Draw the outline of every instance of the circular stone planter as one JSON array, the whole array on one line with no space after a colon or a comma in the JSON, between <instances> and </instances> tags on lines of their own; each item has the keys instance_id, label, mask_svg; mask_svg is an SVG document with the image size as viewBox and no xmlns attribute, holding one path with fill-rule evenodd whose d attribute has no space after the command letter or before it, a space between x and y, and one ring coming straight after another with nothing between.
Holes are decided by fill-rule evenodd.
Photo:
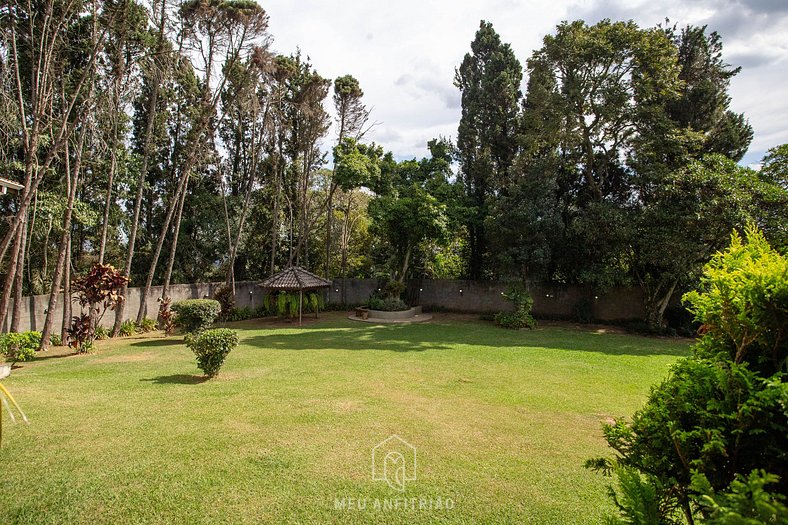
<instances>
[{"instance_id":1,"label":"circular stone planter","mask_svg":"<svg viewBox=\"0 0 788 525\"><path fill-rule=\"evenodd\" d=\"M387 311L360 309L354 314L348 316L349 319L359 321L373 323L402 323L423 322L431 320L432 316L423 314L421 305L406 310L400 311ZM362 312L367 315L358 315L359 312Z\"/></svg>"}]
</instances>

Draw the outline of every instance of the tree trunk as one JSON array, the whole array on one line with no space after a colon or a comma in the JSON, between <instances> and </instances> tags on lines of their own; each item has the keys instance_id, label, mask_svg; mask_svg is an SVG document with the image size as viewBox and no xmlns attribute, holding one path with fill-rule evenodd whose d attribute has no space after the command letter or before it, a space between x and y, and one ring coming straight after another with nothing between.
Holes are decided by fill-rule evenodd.
<instances>
[{"instance_id":1,"label":"tree trunk","mask_svg":"<svg viewBox=\"0 0 788 525\"><path fill-rule=\"evenodd\" d=\"M14 284L14 302L10 330L12 332L18 332L21 314L21 308L23 293L23 280L25 265L25 257L27 242L28 230L27 221L25 220L22 225L21 236L21 246L19 252L15 279Z\"/></svg>"},{"instance_id":2,"label":"tree trunk","mask_svg":"<svg viewBox=\"0 0 788 525\"><path fill-rule=\"evenodd\" d=\"M124 275L130 277L131 268L135 252L135 246L139 225L145 181L147 177L149 162L151 154L151 147L162 74L162 70L154 69L153 76L153 81L148 108L141 170L137 180L137 190L135 198L134 213L129 236L128 247L124 270ZM124 284L120 292L124 299L116 308L116 312L112 335L117 336L125 316L126 297L128 289L128 284ZM162 1L157 39L158 37L157 54L163 53L165 39L164 35L166 24L166 5ZM141 297L141 302L146 298ZM150 217L147 223L150 224Z\"/></svg>"},{"instance_id":3,"label":"tree trunk","mask_svg":"<svg viewBox=\"0 0 788 525\"><path fill-rule=\"evenodd\" d=\"M71 288L71 249L72 245L71 241L72 237L69 230L67 252L67 260L64 273L63 298L63 316L61 332L61 343L68 346L69 338L68 328L71 326L72 305Z\"/></svg>"},{"instance_id":4,"label":"tree trunk","mask_svg":"<svg viewBox=\"0 0 788 525\"><path fill-rule=\"evenodd\" d=\"M145 316L147 298L149 294L163 245L167 235L182 192L186 192L185 185L188 180L188 176L183 176L179 183L168 207L168 211L154 251L144 289L140 299L140 306L137 315L136 321L139 325Z\"/></svg>"},{"instance_id":5,"label":"tree trunk","mask_svg":"<svg viewBox=\"0 0 788 525\"><path fill-rule=\"evenodd\" d=\"M40 349L45 351L49 347L54 315L63 275L67 249L70 243L69 241L73 209L79 182L79 176L81 169L82 157L87 129L87 125L83 124L78 140L73 169L73 173L69 181L69 190L67 207L65 213L58 257L53 277L45 320L43 328Z\"/></svg>"},{"instance_id":6,"label":"tree trunk","mask_svg":"<svg viewBox=\"0 0 788 525\"><path fill-rule=\"evenodd\" d=\"M0 328L2 328L6 322L11 298L13 291L13 287L16 277L23 235L20 229L15 237L10 260L10 266L4 282L2 300L0 303Z\"/></svg>"},{"instance_id":7,"label":"tree trunk","mask_svg":"<svg viewBox=\"0 0 788 525\"><path fill-rule=\"evenodd\" d=\"M644 288L645 296L645 306L648 324L651 329L660 330L663 326L663 321L664 313L679 281L674 280L666 293L660 295L661 286L658 286L653 292Z\"/></svg>"},{"instance_id":8,"label":"tree trunk","mask_svg":"<svg viewBox=\"0 0 788 525\"><path fill-rule=\"evenodd\" d=\"M179 201L172 243L168 259L168 263L164 278L161 298L163 299L168 296L170 283L179 237L179 232L181 224L183 210L187 193L187 189L184 189Z\"/></svg>"}]
</instances>

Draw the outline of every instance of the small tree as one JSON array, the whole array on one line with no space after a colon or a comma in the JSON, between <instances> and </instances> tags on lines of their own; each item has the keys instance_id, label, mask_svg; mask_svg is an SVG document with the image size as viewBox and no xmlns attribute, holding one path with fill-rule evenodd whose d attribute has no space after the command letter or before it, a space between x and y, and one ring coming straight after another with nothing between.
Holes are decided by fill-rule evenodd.
<instances>
[{"instance_id":1,"label":"small tree","mask_svg":"<svg viewBox=\"0 0 788 525\"><path fill-rule=\"evenodd\" d=\"M82 352L89 351L92 347L95 337L95 331L107 310L113 310L125 300L122 292L129 279L111 265L107 264L95 264L85 276L76 279L72 285L72 289L77 295L76 301L83 309L87 308L89 312L73 318L72 326L69 330L70 339L70 345Z\"/></svg>"}]
</instances>

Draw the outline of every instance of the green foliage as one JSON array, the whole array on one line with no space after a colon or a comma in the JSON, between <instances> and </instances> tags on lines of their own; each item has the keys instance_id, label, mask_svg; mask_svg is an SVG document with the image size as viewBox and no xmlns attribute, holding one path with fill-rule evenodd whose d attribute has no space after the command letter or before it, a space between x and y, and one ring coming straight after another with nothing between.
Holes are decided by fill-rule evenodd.
<instances>
[{"instance_id":1,"label":"green foliage","mask_svg":"<svg viewBox=\"0 0 788 525\"><path fill-rule=\"evenodd\" d=\"M532 329L536 327L536 322L532 316L531 312L533 305L533 300L523 286L516 285L511 287L504 293L504 297L513 304L513 311L501 312L496 314L494 320L497 325L504 328L515 329L527 328Z\"/></svg>"},{"instance_id":2,"label":"green foliage","mask_svg":"<svg viewBox=\"0 0 788 525\"><path fill-rule=\"evenodd\" d=\"M422 244L430 242L444 242L448 233L448 222L446 214L446 206L424 190L415 184L400 189L400 191L390 195L378 197L370 202L368 211L372 220L371 231L386 241L389 247L390 266L401 281L407 276L413 254Z\"/></svg>"},{"instance_id":3,"label":"green foliage","mask_svg":"<svg viewBox=\"0 0 788 525\"><path fill-rule=\"evenodd\" d=\"M50 336L50 340L51 346L58 347L63 345L63 343L60 335L58 334L53 334Z\"/></svg>"},{"instance_id":4,"label":"green foliage","mask_svg":"<svg viewBox=\"0 0 788 525\"><path fill-rule=\"evenodd\" d=\"M749 227L745 243L736 232L732 235L730 247L726 251L716 254L706 266L699 290L686 294L684 299L689 305L689 309L703 326L704 335L698 346L697 354L714 359L732 361L737 364L745 363L765 377L787 369L788 348L788 256L782 255L771 248L761 233Z\"/></svg>"},{"instance_id":5,"label":"green foliage","mask_svg":"<svg viewBox=\"0 0 788 525\"><path fill-rule=\"evenodd\" d=\"M399 311L408 310L409 306L404 301L398 297L378 297L374 296L369 298L368 305L369 309L383 311Z\"/></svg>"},{"instance_id":6,"label":"green foliage","mask_svg":"<svg viewBox=\"0 0 788 525\"><path fill-rule=\"evenodd\" d=\"M261 310L253 309L249 307L243 307L241 308L233 308L230 312L225 318L225 321L231 322L240 321L251 319L258 317L262 317L265 313L265 309Z\"/></svg>"},{"instance_id":7,"label":"green foliage","mask_svg":"<svg viewBox=\"0 0 788 525\"><path fill-rule=\"evenodd\" d=\"M217 375L226 357L232 349L236 347L238 343L238 335L235 331L224 328L204 330L196 333L190 333L185 336L185 342L187 346L197 357L198 368L203 371L205 375L211 378Z\"/></svg>"},{"instance_id":8,"label":"green foliage","mask_svg":"<svg viewBox=\"0 0 788 525\"><path fill-rule=\"evenodd\" d=\"M218 301L211 299L191 299L176 302L172 304L172 310L175 314L175 324L188 333L197 333L207 329L215 322L221 309L221 305Z\"/></svg>"},{"instance_id":9,"label":"green foliage","mask_svg":"<svg viewBox=\"0 0 788 525\"><path fill-rule=\"evenodd\" d=\"M683 168L662 178L662 183L652 189L644 199L644 205L638 218L636 233L633 237L633 268L646 295L646 305L649 310L651 325L656 328L660 326L663 312L676 285L689 275L697 273L715 252L724 248L728 241L732 229L742 230L749 221L756 220L760 224L767 224L769 203L781 193L788 199L788 191L765 180L752 170L739 166L732 160L720 155L708 155L699 160L690 162Z\"/></svg>"},{"instance_id":10,"label":"green foliage","mask_svg":"<svg viewBox=\"0 0 788 525\"><path fill-rule=\"evenodd\" d=\"M142 319L142 320L137 327L137 331L140 333L147 333L155 331L157 328L156 321L152 319L146 317Z\"/></svg>"},{"instance_id":11,"label":"green foliage","mask_svg":"<svg viewBox=\"0 0 788 525\"><path fill-rule=\"evenodd\" d=\"M769 517L783 513L776 498L762 490L767 483L775 483L777 493L785 493L788 477L788 451L785 446L785 437L788 433L788 385L785 367L788 340L784 336L788 331L788 259L774 251L757 230L749 227L745 242L734 232L729 249L716 255L705 268L700 290L684 296L702 329L692 357L677 361L667 379L653 389L645 406L634 415L631 423L620 421L604 427L605 437L611 447L618 452L617 464L640 473L660 502L660 523L685 523L673 515L671 509L680 508L687 520L701 507L719 523L755 523L761 508ZM649 502L643 496L630 499L621 512L622 516Z\"/></svg>"},{"instance_id":12,"label":"green foliage","mask_svg":"<svg viewBox=\"0 0 788 525\"><path fill-rule=\"evenodd\" d=\"M337 185L345 191L362 186L371 186L380 176L380 159L383 153L382 147L373 145L369 146L362 144L351 138L344 138L342 142L334 148L334 159L335 165L333 175Z\"/></svg>"},{"instance_id":13,"label":"green foliage","mask_svg":"<svg viewBox=\"0 0 788 525\"><path fill-rule=\"evenodd\" d=\"M701 496L699 503L705 516L704 523L708 525L751 525L788 523L788 511L785 494L771 492L765 487L777 484L779 478L762 470L754 470L746 476L737 474L728 491L719 493L715 492L708 480L703 474L694 474L692 481L692 490Z\"/></svg>"},{"instance_id":14,"label":"green foliage","mask_svg":"<svg viewBox=\"0 0 788 525\"><path fill-rule=\"evenodd\" d=\"M467 209L464 222L469 236L469 273L471 278L481 278L488 247L485 223L488 213L488 201L506 180L517 150L517 143L514 131L518 126L519 103L521 98L520 84L522 79L522 68L509 44L503 43L490 22L482 21L471 45L471 52L466 54L455 75L455 84L461 92L462 115L457 132L457 149L460 166L459 178L464 190Z\"/></svg>"},{"instance_id":15,"label":"green foliage","mask_svg":"<svg viewBox=\"0 0 788 525\"><path fill-rule=\"evenodd\" d=\"M299 293L278 292L266 295L264 302L265 310L271 314L276 316L293 318L298 317L299 311ZM315 292L306 292L303 294L302 313L315 312L323 309L324 303L322 294Z\"/></svg>"},{"instance_id":16,"label":"green foliage","mask_svg":"<svg viewBox=\"0 0 788 525\"><path fill-rule=\"evenodd\" d=\"M134 320L129 319L129 320L124 321L121 325L119 332L120 335L126 337L134 335L137 333L137 326Z\"/></svg>"},{"instance_id":17,"label":"green foliage","mask_svg":"<svg viewBox=\"0 0 788 525\"><path fill-rule=\"evenodd\" d=\"M106 339L110 337L110 332L106 327L100 326L96 326L94 335L96 340L102 340ZM123 331L123 326L121 329L121 335L127 335L122 333Z\"/></svg>"},{"instance_id":18,"label":"green foliage","mask_svg":"<svg viewBox=\"0 0 788 525\"><path fill-rule=\"evenodd\" d=\"M7 361L12 363L28 361L34 359L36 350L39 348L41 341L41 333L36 331L27 331L19 333L13 332L4 334L0 334L0 355L4 355Z\"/></svg>"}]
</instances>

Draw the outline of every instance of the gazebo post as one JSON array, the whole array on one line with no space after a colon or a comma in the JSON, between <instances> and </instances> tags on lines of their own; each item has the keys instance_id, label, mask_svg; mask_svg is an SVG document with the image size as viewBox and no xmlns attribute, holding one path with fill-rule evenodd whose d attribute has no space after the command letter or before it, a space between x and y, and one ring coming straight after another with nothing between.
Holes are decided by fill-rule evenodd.
<instances>
[{"instance_id":1,"label":"gazebo post","mask_svg":"<svg viewBox=\"0 0 788 525\"><path fill-rule=\"evenodd\" d=\"M299 326L303 325L302 324L302 310L303 294L303 290L299 290Z\"/></svg>"}]
</instances>

